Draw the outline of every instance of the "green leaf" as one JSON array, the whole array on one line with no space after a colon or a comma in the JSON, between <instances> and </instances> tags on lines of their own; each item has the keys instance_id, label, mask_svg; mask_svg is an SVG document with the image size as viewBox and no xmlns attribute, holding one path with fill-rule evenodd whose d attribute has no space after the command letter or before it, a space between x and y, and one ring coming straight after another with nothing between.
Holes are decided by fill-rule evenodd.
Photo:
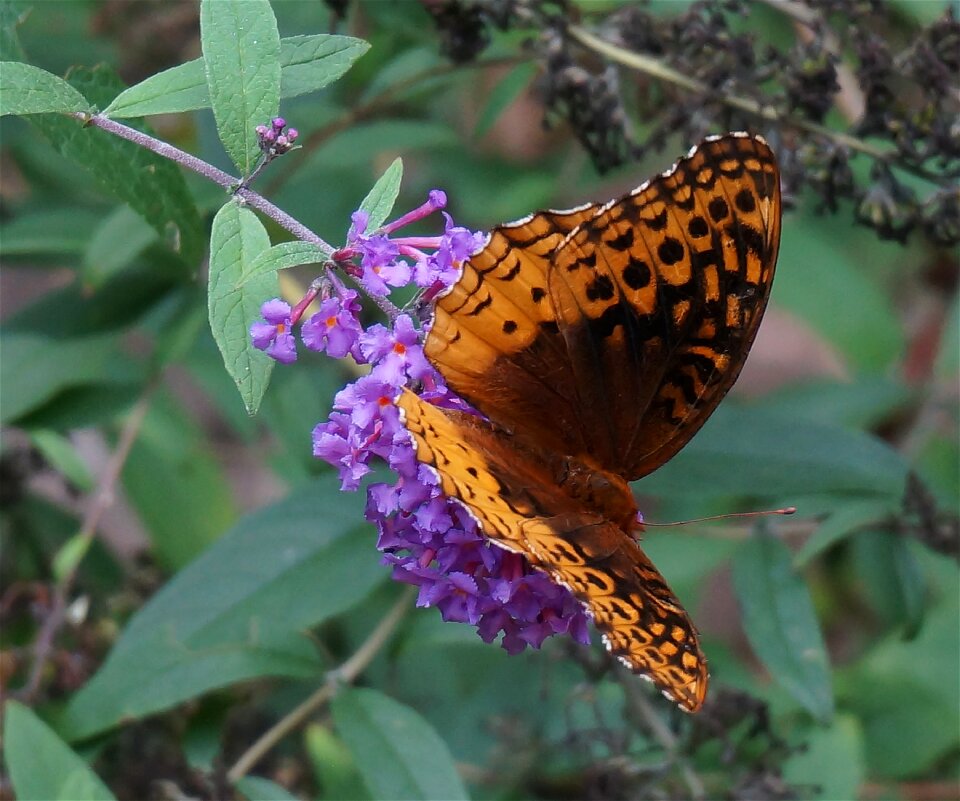
<instances>
[{"instance_id":1,"label":"green leaf","mask_svg":"<svg viewBox=\"0 0 960 801\"><path fill-rule=\"evenodd\" d=\"M960 483L960 441L941 435L935 431L930 431L926 442L915 456L916 469L938 504L945 510L950 510L956 515L960 515L960 494L956 491Z\"/></svg>"},{"instance_id":2,"label":"green leaf","mask_svg":"<svg viewBox=\"0 0 960 801\"><path fill-rule=\"evenodd\" d=\"M804 269L783 269L778 272L773 295L779 305L803 318L841 350L852 363L865 370L882 371L902 355L905 338L889 294L879 280L878 262L885 258L902 259L900 245L877 242L872 232L856 229L840 219L828 220L821 215L797 214L783 230L781 253L790 254L792 264L802 264ZM857 298L857 303L847 302L848 298Z\"/></svg>"},{"instance_id":3,"label":"green leaf","mask_svg":"<svg viewBox=\"0 0 960 801\"><path fill-rule=\"evenodd\" d=\"M22 115L41 113L51 113L92 112L93 108L83 95L63 79L49 72L25 63L6 61L0 63L0 116L11 114Z\"/></svg>"},{"instance_id":4,"label":"green leaf","mask_svg":"<svg viewBox=\"0 0 960 801\"><path fill-rule=\"evenodd\" d=\"M572 704L593 705L593 692L589 701L574 687L585 680L583 675L570 658L548 659L550 665L545 674L544 655L530 651L514 656L481 642L475 627L464 624L445 623L431 610L421 610L408 621L414 630L423 628L421 621L438 634L406 637L388 667L390 690L404 698L417 699L418 706L456 751L456 756L491 752L501 740L488 724L502 715L511 718L518 715L547 741L554 742L574 732L561 720ZM609 717L600 712L600 720L622 721L622 709ZM597 695L615 683L600 681ZM547 720L559 723L547 730ZM487 798L480 789L476 795ZM583 732L589 740L592 732Z\"/></svg>"},{"instance_id":5,"label":"green leaf","mask_svg":"<svg viewBox=\"0 0 960 801\"><path fill-rule=\"evenodd\" d=\"M238 403L236 386L229 374L223 369L222 356L213 340L208 321L204 319L204 327L196 344L185 356L184 365L189 371L192 379L208 397L211 403L218 409L228 427L247 445L257 442L261 434L259 418L250 417L242 403ZM279 370L277 376L278 380L283 380L283 376L290 372L300 372L295 368L291 370ZM263 400L269 399L273 393L268 393ZM309 450L301 439L300 445Z\"/></svg>"},{"instance_id":6,"label":"green leaf","mask_svg":"<svg viewBox=\"0 0 960 801\"><path fill-rule=\"evenodd\" d=\"M811 537L807 539L795 557L794 562L797 567L802 569L809 561L853 533L866 527L886 526L898 507L893 498L881 500L873 499L851 500L826 518L817 528Z\"/></svg>"},{"instance_id":7,"label":"green leaf","mask_svg":"<svg viewBox=\"0 0 960 801\"><path fill-rule=\"evenodd\" d=\"M352 37L325 34L285 37L280 42L281 98L290 98L317 91L342 76L369 47L368 43ZM200 58L157 74L119 94L103 113L113 119L190 111L211 107L210 94L207 87L204 59Z\"/></svg>"},{"instance_id":8,"label":"green leaf","mask_svg":"<svg viewBox=\"0 0 960 801\"><path fill-rule=\"evenodd\" d=\"M297 240L281 243L272 247L256 256L240 276L237 281L237 288L242 287L252 280L275 274L277 271L304 264L317 263L324 263L330 256L332 252L311 243Z\"/></svg>"},{"instance_id":9,"label":"green leaf","mask_svg":"<svg viewBox=\"0 0 960 801\"><path fill-rule=\"evenodd\" d=\"M249 333L250 325L260 318L260 305L278 294L276 275L267 273L240 286L240 277L249 271L254 259L270 247L268 234L254 213L232 201L222 207L214 219L211 232L208 298L208 313L212 333L223 358L226 369L237 385L248 413L256 413L268 384L274 362L269 356L253 347Z\"/></svg>"},{"instance_id":10,"label":"green leaf","mask_svg":"<svg viewBox=\"0 0 960 801\"><path fill-rule=\"evenodd\" d=\"M52 561L52 572L58 582L63 582L65 578L75 571L89 551L94 541L91 537L79 532L68 539L57 551Z\"/></svg>"},{"instance_id":11,"label":"green leaf","mask_svg":"<svg viewBox=\"0 0 960 801\"><path fill-rule=\"evenodd\" d=\"M398 157L391 164L370 190L360 205L360 209L368 212L369 216L367 227L369 233L381 227L393 208L400 190L403 173L403 166L402 159Z\"/></svg>"},{"instance_id":12,"label":"green leaf","mask_svg":"<svg viewBox=\"0 0 960 801\"><path fill-rule=\"evenodd\" d=\"M33 444L54 469L61 473L73 486L84 492L90 491L94 485L94 479L83 460L79 457L73 444L68 439L57 432L50 429L38 429L30 432L30 437Z\"/></svg>"},{"instance_id":13,"label":"green leaf","mask_svg":"<svg viewBox=\"0 0 960 801\"><path fill-rule=\"evenodd\" d=\"M255 776L246 776L236 782L234 787L249 801L299 801L298 797L292 794L284 788L274 782L264 778Z\"/></svg>"},{"instance_id":14,"label":"green leaf","mask_svg":"<svg viewBox=\"0 0 960 801\"><path fill-rule=\"evenodd\" d=\"M180 254L184 262L192 267L198 265L204 249L201 220L179 167L171 161L133 143L61 115L41 115L28 118L51 142L62 155L89 171L102 190L126 203L154 228L173 251ZM114 73L102 66L92 70L76 68L69 76L70 82L95 102L115 95L123 85ZM150 132L145 126L130 123L133 127Z\"/></svg>"},{"instance_id":15,"label":"green leaf","mask_svg":"<svg viewBox=\"0 0 960 801\"><path fill-rule=\"evenodd\" d=\"M210 107L210 94L207 85L204 58L199 58L153 75L120 93L103 112L104 116L116 119L191 111Z\"/></svg>"},{"instance_id":16,"label":"green leaf","mask_svg":"<svg viewBox=\"0 0 960 801\"><path fill-rule=\"evenodd\" d=\"M638 484L638 489L643 493L671 495L773 495L790 497L820 493L859 493L902 498L908 466L900 454L878 439L857 431L768 413L763 410L728 405L717 410L698 435L678 454L664 466Z\"/></svg>"},{"instance_id":17,"label":"green leaf","mask_svg":"<svg viewBox=\"0 0 960 801\"><path fill-rule=\"evenodd\" d=\"M23 23L30 13L29 7L14 0L3 0L0 4L0 60L7 61L17 60L22 62L25 57L23 49L19 41L17 29Z\"/></svg>"},{"instance_id":18,"label":"green leaf","mask_svg":"<svg viewBox=\"0 0 960 801\"><path fill-rule=\"evenodd\" d=\"M932 692L916 683L909 669L903 669L895 683L866 683L863 689L875 694L880 703L866 704L863 716L868 773L882 779L910 780L937 771L939 765L949 764L960 746L960 720L954 707L944 700L944 693ZM955 673L946 680L956 685L957 656L955 651L947 663Z\"/></svg>"},{"instance_id":19,"label":"green leaf","mask_svg":"<svg viewBox=\"0 0 960 801\"><path fill-rule=\"evenodd\" d=\"M853 539L855 570L866 595L877 612L896 626L903 626L904 639L912 639L920 628L926 608L927 584L912 549L922 547L908 541L902 534L884 530L868 530L860 533Z\"/></svg>"},{"instance_id":20,"label":"green leaf","mask_svg":"<svg viewBox=\"0 0 960 801\"><path fill-rule=\"evenodd\" d=\"M92 232L102 215L92 210L71 207L67 208L46 208L18 217L0 226L0 253L3 257L50 255L79 255L87 246Z\"/></svg>"},{"instance_id":21,"label":"green leaf","mask_svg":"<svg viewBox=\"0 0 960 801\"><path fill-rule=\"evenodd\" d=\"M115 274L129 265L141 252L158 238L156 230L127 205L121 205L96 226L84 252L81 274L87 285L99 286Z\"/></svg>"},{"instance_id":22,"label":"green leaf","mask_svg":"<svg viewBox=\"0 0 960 801\"><path fill-rule=\"evenodd\" d=\"M433 153L447 148L455 149L461 146L460 140L448 124L427 120L386 119L357 125L332 137L311 153L303 169L308 176L313 168L329 169L330 164L345 169L356 167L367 169L370 161L377 154L382 152L384 142L390 142L391 149L404 152L422 152ZM316 193L315 179L310 178L312 196Z\"/></svg>"},{"instance_id":23,"label":"green leaf","mask_svg":"<svg viewBox=\"0 0 960 801\"><path fill-rule=\"evenodd\" d=\"M732 561L734 584L743 616L743 625L754 652L775 680L794 696L820 722L829 722L834 710L829 662L808 589L802 577L793 570L791 554L784 544L758 526L757 534L741 546Z\"/></svg>"},{"instance_id":24,"label":"green leaf","mask_svg":"<svg viewBox=\"0 0 960 801\"><path fill-rule=\"evenodd\" d=\"M81 338L58 340L33 333L5 332L0 339L0 384L3 388L3 402L0 408L0 422L8 424L49 401L59 393L69 388L106 380L110 361L118 355L118 338L112 334Z\"/></svg>"},{"instance_id":25,"label":"green leaf","mask_svg":"<svg viewBox=\"0 0 960 801\"><path fill-rule=\"evenodd\" d=\"M351 799L355 801L370 801L371 797L363 783L362 778L349 751L340 739L329 729L318 724L310 724L304 731L304 747L313 767L317 782L323 791L319 797L320 801L337 801L341 799Z\"/></svg>"},{"instance_id":26,"label":"green leaf","mask_svg":"<svg viewBox=\"0 0 960 801\"><path fill-rule=\"evenodd\" d=\"M764 397L763 404L764 411L784 417L791 417L831 425L837 424L860 429L873 429L902 410L911 400L913 394L902 382L886 376L864 375L847 382L814 381L799 386L791 385L781 391Z\"/></svg>"},{"instance_id":27,"label":"green leaf","mask_svg":"<svg viewBox=\"0 0 960 801\"><path fill-rule=\"evenodd\" d=\"M220 138L228 154L245 177L252 172L260 153L254 128L259 124L266 124L278 114L281 76L280 55L280 40L275 17L268 0L201 0L200 19L201 39L207 83Z\"/></svg>"},{"instance_id":28,"label":"green leaf","mask_svg":"<svg viewBox=\"0 0 960 801\"><path fill-rule=\"evenodd\" d=\"M108 383L91 384L68 388L57 394L53 399L18 419L17 424L27 429L46 428L57 430L85 428L114 423L119 416L127 412L142 394L142 382L112 381Z\"/></svg>"},{"instance_id":29,"label":"green leaf","mask_svg":"<svg viewBox=\"0 0 960 801\"><path fill-rule=\"evenodd\" d=\"M65 341L136 326L145 322L145 316L161 310L168 301L194 289L193 280L180 259L158 247L151 255L150 263L143 262L114 276L102 286L92 289L74 281L39 296L37 300L9 314L6 320L6 329L21 332L35 332ZM119 374L121 367L127 371L125 378L136 379L143 375L142 360L137 361L119 352L113 372Z\"/></svg>"},{"instance_id":30,"label":"green leaf","mask_svg":"<svg viewBox=\"0 0 960 801\"><path fill-rule=\"evenodd\" d=\"M802 798L830 800L859 798L861 785L866 777L863 736L858 718L848 714L838 714L830 728L811 728L804 739L804 748L793 750L783 768L783 777L786 782L799 790Z\"/></svg>"},{"instance_id":31,"label":"green leaf","mask_svg":"<svg viewBox=\"0 0 960 801\"><path fill-rule=\"evenodd\" d=\"M300 632L352 607L385 577L369 527L363 523L363 493L340 493L336 477L329 475L274 505L247 516L155 595L130 621L100 671L70 700L61 723L63 734L70 739L84 738L115 726L125 720L143 717L222 686L261 676L316 677L322 669L315 650Z\"/></svg>"},{"instance_id":32,"label":"green leaf","mask_svg":"<svg viewBox=\"0 0 960 801\"><path fill-rule=\"evenodd\" d=\"M194 346L207 325L207 314L200 299L191 292L180 298L177 306L159 332L153 357L155 365L162 367L185 359Z\"/></svg>"},{"instance_id":33,"label":"green leaf","mask_svg":"<svg viewBox=\"0 0 960 801\"><path fill-rule=\"evenodd\" d=\"M282 370L277 372L271 385L271 391L266 395L258 417L260 424L266 427L276 445L270 456L270 466L281 480L285 480L294 486L316 474L320 466L311 451L306 433L312 430L319 420L327 419L332 408L334 397L351 377L339 361L327 358L318 360L307 369Z\"/></svg>"},{"instance_id":34,"label":"green leaf","mask_svg":"<svg viewBox=\"0 0 960 801\"><path fill-rule=\"evenodd\" d=\"M481 138L490 130L502 114L528 87L536 74L537 68L534 63L522 63L506 73L489 94L488 100L479 118L474 131L474 137Z\"/></svg>"},{"instance_id":35,"label":"green leaf","mask_svg":"<svg viewBox=\"0 0 960 801\"><path fill-rule=\"evenodd\" d=\"M368 788L375 798L452 801L469 797L457 772L451 755L446 745L433 728L414 710L372 689L345 688L333 699L332 710L336 729L351 752Z\"/></svg>"},{"instance_id":36,"label":"green leaf","mask_svg":"<svg viewBox=\"0 0 960 801\"><path fill-rule=\"evenodd\" d=\"M906 18L924 27L932 25L943 19L945 10L951 7L935 3L918 3L914 0L891 0L890 6L894 9L893 13Z\"/></svg>"},{"instance_id":37,"label":"green leaf","mask_svg":"<svg viewBox=\"0 0 960 801\"><path fill-rule=\"evenodd\" d=\"M139 434L125 464L122 478L125 492L147 530L154 547L153 551L161 564L172 571L183 567L223 534L236 519L237 512L228 481L202 429L169 394L160 393L154 397Z\"/></svg>"},{"instance_id":38,"label":"green leaf","mask_svg":"<svg viewBox=\"0 0 960 801\"><path fill-rule=\"evenodd\" d=\"M413 91L422 91L427 82L423 80L429 73L438 69L442 62L436 48L425 46L403 48L398 55L379 65L376 73L366 86L360 99L363 104L380 95L389 94L395 98L404 90L410 91L411 87L407 82L417 78L422 80L415 81L412 87Z\"/></svg>"},{"instance_id":39,"label":"green leaf","mask_svg":"<svg viewBox=\"0 0 960 801\"><path fill-rule=\"evenodd\" d=\"M281 97L290 98L316 91L335 81L348 71L355 61L370 48L369 43L357 38L335 35L320 34L289 37L281 41L281 63L283 67L281 87Z\"/></svg>"},{"instance_id":40,"label":"green leaf","mask_svg":"<svg viewBox=\"0 0 960 801\"><path fill-rule=\"evenodd\" d=\"M945 763L960 747L960 684L957 680L957 660L960 653L960 609L956 600L960 591L955 563L942 559L950 574L941 603L928 614L917 638L906 642L899 632L891 633L853 663L838 672L838 694L845 708L855 710L863 721L869 772L883 777L908 779Z\"/></svg>"},{"instance_id":41,"label":"green leaf","mask_svg":"<svg viewBox=\"0 0 960 801\"><path fill-rule=\"evenodd\" d=\"M114 801L115 797L84 761L76 754L38 717L28 708L14 701L8 701L4 708L4 743L5 761L16 797L25 801Z\"/></svg>"}]
</instances>

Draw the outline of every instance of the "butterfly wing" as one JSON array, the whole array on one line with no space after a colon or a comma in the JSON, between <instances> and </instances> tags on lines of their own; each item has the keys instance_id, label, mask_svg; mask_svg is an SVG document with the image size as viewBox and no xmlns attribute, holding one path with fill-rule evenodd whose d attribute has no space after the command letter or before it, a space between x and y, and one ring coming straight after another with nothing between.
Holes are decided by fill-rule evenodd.
<instances>
[{"instance_id":1,"label":"butterfly wing","mask_svg":"<svg viewBox=\"0 0 960 801\"><path fill-rule=\"evenodd\" d=\"M674 168L617 201L564 213L542 213L494 231L486 248L465 265L462 279L439 302L425 351L454 390L504 428L557 453L588 456L601 466L632 481L664 463L694 435L737 378L760 322L770 290L779 241L780 219L779 177L773 152L760 138L730 134L704 142Z\"/></svg>"},{"instance_id":2,"label":"butterfly wing","mask_svg":"<svg viewBox=\"0 0 960 801\"><path fill-rule=\"evenodd\" d=\"M492 230L484 249L463 264L460 279L437 301L425 348L426 355L457 393L510 431L519 431L544 449L559 453L587 453L589 435L584 424L566 343L560 333L555 308L547 286L553 253L572 230L587 222L596 212L595 205L565 213L543 212Z\"/></svg>"},{"instance_id":3,"label":"butterfly wing","mask_svg":"<svg viewBox=\"0 0 960 801\"><path fill-rule=\"evenodd\" d=\"M706 663L690 620L662 577L635 541L618 526L593 512L589 512L562 491L550 469L551 455L519 448L515 439L484 420L465 414L437 408L405 389L397 401L416 446L418 460L437 469L445 495L460 500L477 520L484 534L501 547L524 554L531 564L571 590L591 614L609 649L634 671L652 680L665 694L689 711L696 711L703 702L708 680Z\"/></svg>"}]
</instances>

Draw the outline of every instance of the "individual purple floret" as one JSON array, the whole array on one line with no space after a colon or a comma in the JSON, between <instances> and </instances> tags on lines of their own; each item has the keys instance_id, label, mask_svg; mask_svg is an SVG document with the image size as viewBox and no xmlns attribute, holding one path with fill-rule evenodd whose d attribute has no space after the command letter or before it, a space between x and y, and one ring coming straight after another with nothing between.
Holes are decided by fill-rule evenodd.
<instances>
[{"instance_id":1,"label":"individual purple floret","mask_svg":"<svg viewBox=\"0 0 960 801\"><path fill-rule=\"evenodd\" d=\"M337 296L330 297L321 302L319 311L311 316L301 327L301 337L308 348L326 353L334 358L342 358L349 354L359 357L359 341L362 330L359 315L361 308L356 291L343 289Z\"/></svg>"},{"instance_id":2,"label":"individual purple floret","mask_svg":"<svg viewBox=\"0 0 960 801\"><path fill-rule=\"evenodd\" d=\"M367 212L360 210L352 214L352 223L348 235L348 247L353 255L361 256L359 280L364 289L370 294L377 297L384 297L390 293L390 287L405 286L410 280L410 265L398 258L400 254L398 245L383 233L365 234L369 216Z\"/></svg>"},{"instance_id":3,"label":"individual purple floret","mask_svg":"<svg viewBox=\"0 0 960 801\"><path fill-rule=\"evenodd\" d=\"M440 288L450 287L457 280L461 263L483 246L485 238L483 234L469 231L465 228L455 226L450 215L443 212L446 224L441 246L432 254L416 263L413 276L415 283L422 287L430 287L439 284Z\"/></svg>"},{"instance_id":4,"label":"individual purple floret","mask_svg":"<svg viewBox=\"0 0 960 801\"><path fill-rule=\"evenodd\" d=\"M327 422L318 424L313 430L313 456L322 459L337 468L341 481L341 489L352 491L358 489L361 479L371 471L367 464L370 455L369 451L364 452L363 441L352 427L349 416L338 412L332 412Z\"/></svg>"},{"instance_id":5,"label":"individual purple floret","mask_svg":"<svg viewBox=\"0 0 960 801\"><path fill-rule=\"evenodd\" d=\"M270 356L281 363L289 364L295 361L297 357L295 340L292 334L291 307L285 302L276 298L263 303L260 310L264 320L253 323L250 327L250 335L255 347L266 352Z\"/></svg>"},{"instance_id":6,"label":"individual purple floret","mask_svg":"<svg viewBox=\"0 0 960 801\"><path fill-rule=\"evenodd\" d=\"M419 333L408 315L402 314L397 317L392 331L379 324L370 327L360 338L360 351L367 362L375 365L374 372L395 386L399 387L407 384L407 378L419 380L433 374L434 370L425 358L419 338Z\"/></svg>"}]
</instances>

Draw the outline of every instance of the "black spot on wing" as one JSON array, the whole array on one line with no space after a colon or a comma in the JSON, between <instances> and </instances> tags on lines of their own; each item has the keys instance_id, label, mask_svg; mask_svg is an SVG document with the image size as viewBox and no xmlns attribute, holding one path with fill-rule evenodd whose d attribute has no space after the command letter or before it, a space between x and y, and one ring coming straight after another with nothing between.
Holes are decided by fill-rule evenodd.
<instances>
[{"instance_id":1,"label":"black spot on wing","mask_svg":"<svg viewBox=\"0 0 960 801\"><path fill-rule=\"evenodd\" d=\"M661 261L667 265L672 265L677 263L683 259L685 251L683 246L680 241L672 237L667 237L660 245L658 249L658 255Z\"/></svg>"},{"instance_id":2,"label":"black spot on wing","mask_svg":"<svg viewBox=\"0 0 960 801\"><path fill-rule=\"evenodd\" d=\"M692 238L700 238L706 236L709 232L709 228L705 220L702 216L695 216L690 221L688 225L688 231Z\"/></svg>"},{"instance_id":3,"label":"black spot on wing","mask_svg":"<svg viewBox=\"0 0 960 801\"><path fill-rule=\"evenodd\" d=\"M738 209L744 213L752 213L756 208L754 195L749 189L741 189L737 194L734 201Z\"/></svg>"},{"instance_id":4,"label":"black spot on wing","mask_svg":"<svg viewBox=\"0 0 960 801\"><path fill-rule=\"evenodd\" d=\"M621 252L628 250L634 245L634 230L632 227L625 230L617 236L611 239L606 241L607 246L614 250Z\"/></svg>"},{"instance_id":5,"label":"black spot on wing","mask_svg":"<svg viewBox=\"0 0 960 801\"><path fill-rule=\"evenodd\" d=\"M708 211L711 217L715 222L719 222L726 218L729 214L729 208L725 199L718 196L712 198L708 204Z\"/></svg>"},{"instance_id":6,"label":"black spot on wing","mask_svg":"<svg viewBox=\"0 0 960 801\"><path fill-rule=\"evenodd\" d=\"M636 290L642 289L648 285L651 279L651 271L649 266L641 259L631 256L629 262L622 272L622 278L629 288Z\"/></svg>"},{"instance_id":7,"label":"black spot on wing","mask_svg":"<svg viewBox=\"0 0 960 801\"><path fill-rule=\"evenodd\" d=\"M614 296L614 288L613 283L608 275L602 274L595 277L586 287L586 295L588 300L592 302L598 300L611 300Z\"/></svg>"}]
</instances>

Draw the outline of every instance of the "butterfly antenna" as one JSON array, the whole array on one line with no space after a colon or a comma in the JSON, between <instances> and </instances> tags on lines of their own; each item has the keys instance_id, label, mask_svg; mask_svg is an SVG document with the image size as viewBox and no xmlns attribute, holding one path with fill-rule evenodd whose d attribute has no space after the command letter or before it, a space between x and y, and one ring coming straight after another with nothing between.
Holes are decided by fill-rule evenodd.
<instances>
[{"instance_id":1,"label":"butterfly antenna","mask_svg":"<svg viewBox=\"0 0 960 801\"><path fill-rule=\"evenodd\" d=\"M726 519L758 517L780 515L784 516L793 514L797 511L796 507L791 506L775 510L769 510L738 513L730 513L672 522L651 522L646 520L642 521L642 526L659 527L670 527Z\"/></svg>"}]
</instances>

